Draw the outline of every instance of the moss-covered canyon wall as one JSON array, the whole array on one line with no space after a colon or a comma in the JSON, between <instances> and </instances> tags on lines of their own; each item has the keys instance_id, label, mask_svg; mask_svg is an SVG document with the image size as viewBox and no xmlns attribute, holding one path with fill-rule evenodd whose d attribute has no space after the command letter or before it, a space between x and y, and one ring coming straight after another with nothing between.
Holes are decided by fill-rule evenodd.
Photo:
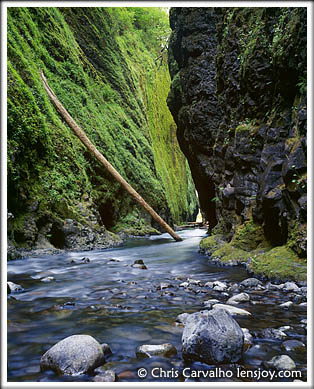
<instances>
[{"instance_id":1,"label":"moss-covered canyon wall","mask_svg":"<svg viewBox=\"0 0 314 389\"><path fill-rule=\"evenodd\" d=\"M227 263L248 261L249 267L258 273L276 277L284 276L304 279L306 270L306 235L307 183L306 152L306 60L307 46L306 33L307 17L306 8L288 8L270 7L234 8L172 8L170 14L172 33L170 41L169 64L172 81L168 104L178 126L178 141L188 160L200 199L201 207L209 223L211 236L200 245L219 261Z\"/></svg>"},{"instance_id":2,"label":"moss-covered canyon wall","mask_svg":"<svg viewBox=\"0 0 314 389\"><path fill-rule=\"evenodd\" d=\"M103 247L121 242L112 232L122 231L137 234L153 231L152 221L88 153L55 111L44 90L39 77L39 68L43 71L59 99L101 152L158 213L171 224L194 218L198 206L191 174L176 139L176 126L165 102L170 83L166 58L158 61L168 29L168 16L159 9L131 8L70 8L25 7L8 9L8 219L9 247L40 248L80 248Z\"/></svg>"}]
</instances>

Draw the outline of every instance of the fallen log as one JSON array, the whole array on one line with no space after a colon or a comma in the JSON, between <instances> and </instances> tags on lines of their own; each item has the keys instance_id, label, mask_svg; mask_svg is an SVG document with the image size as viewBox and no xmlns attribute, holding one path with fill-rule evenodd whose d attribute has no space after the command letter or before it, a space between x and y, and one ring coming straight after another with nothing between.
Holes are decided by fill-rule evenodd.
<instances>
[{"instance_id":1,"label":"fallen log","mask_svg":"<svg viewBox=\"0 0 314 389\"><path fill-rule=\"evenodd\" d=\"M50 87L42 71L40 71L40 76L43 82L44 87L51 101L59 113L73 131L74 133L86 147L99 161L107 170L124 188L137 202L141 206L146 210L157 223L162 227L177 241L182 241L182 239L154 210L132 187L116 170L110 163L97 149L89 139L83 130L79 127L71 116L63 106L53 91Z\"/></svg>"}]
</instances>

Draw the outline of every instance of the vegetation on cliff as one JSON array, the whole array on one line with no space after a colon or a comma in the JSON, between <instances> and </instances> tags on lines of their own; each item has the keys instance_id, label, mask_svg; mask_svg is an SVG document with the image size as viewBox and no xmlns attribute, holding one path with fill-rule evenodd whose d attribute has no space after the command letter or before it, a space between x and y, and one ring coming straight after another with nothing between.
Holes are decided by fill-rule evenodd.
<instances>
[{"instance_id":1,"label":"vegetation on cliff","mask_svg":"<svg viewBox=\"0 0 314 389\"><path fill-rule=\"evenodd\" d=\"M147 229L152 229L151 222L123 191L87 152L62 121L48 100L39 77L39 69L43 70L52 88L71 115L85 131L95 145L140 194L170 223L178 223L193 216L197 207L197 202L189 170L176 142L174 122L165 102L170 83L166 61L154 61L159 57L169 32L167 14L160 8L70 8L19 7L8 9L8 211L14 215L9 224L10 238L20 245L33 246L41 232L52 244L62 246L64 242L63 220L74 219L80 232L84 226L94 230L95 226L116 231L132 226L132 232L144 233Z\"/></svg>"}]
</instances>

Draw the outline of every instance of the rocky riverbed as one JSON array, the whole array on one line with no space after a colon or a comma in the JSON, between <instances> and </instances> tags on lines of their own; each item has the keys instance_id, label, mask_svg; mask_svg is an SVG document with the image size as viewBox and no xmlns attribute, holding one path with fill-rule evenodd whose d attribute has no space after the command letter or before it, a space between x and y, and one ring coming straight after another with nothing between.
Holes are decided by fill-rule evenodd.
<instances>
[{"instance_id":1,"label":"rocky riverbed","mask_svg":"<svg viewBox=\"0 0 314 389\"><path fill-rule=\"evenodd\" d=\"M130 240L126 246L114 249L36 257L13 261L8 264L8 381L94 381L98 382L109 381L283 381L306 380L307 372L306 350L307 312L307 287L293 282L273 283L252 278L243 268L222 268L210 263L207 257L196 251L205 231L200 229L181 231L183 242L175 243L166 235ZM57 361L71 355L65 367ZM207 355L202 349L201 344L206 345ZM285 371L285 376L280 376L279 371ZM213 332L217 335L210 341Z\"/></svg>"}]
</instances>

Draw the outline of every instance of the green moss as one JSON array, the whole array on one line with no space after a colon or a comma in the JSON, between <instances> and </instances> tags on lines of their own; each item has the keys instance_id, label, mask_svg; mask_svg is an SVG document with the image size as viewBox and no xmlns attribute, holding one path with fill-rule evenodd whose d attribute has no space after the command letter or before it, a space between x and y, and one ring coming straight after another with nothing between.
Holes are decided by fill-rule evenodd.
<instances>
[{"instance_id":1,"label":"green moss","mask_svg":"<svg viewBox=\"0 0 314 389\"><path fill-rule=\"evenodd\" d=\"M279 246L281 247L276 247L267 252L263 254L257 255L253 258L249 266L251 270L255 273L259 275L265 275L271 278L277 278L282 280L289 279L297 281L301 281L306 280L307 276L307 271L306 260L301 259L290 249L286 246Z\"/></svg>"},{"instance_id":2,"label":"green moss","mask_svg":"<svg viewBox=\"0 0 314 389\"><path fill-rule=\"evenodd\" d=\"M264 247L267 246L267 242L265 241L264 232L262 226L253 222L252 220L246 222L242 225L237 228L235 233L230 243L235 247L239 248L246 251L250 251L262 246Z\"/></svg>"},{"instance_id":3,"label":"green moss","mask_svg":"<svg viewBox=\"0 0 314 389\"><path fill-rule=\"evenodd\" d=\"M222 240L222 235L218 234L217 235L213 235L208 237L201 240L200 244L200 248L210 253L211 253L216 250L220 247L226 242Z\"/></svg>"},{"instance_id":4,"label":"green moss","mask_svg":"<svg viewBox=\"0 0 314 389\"><path fill-rule=\"evenodd\" d=\"M216 250L212 252L211 257L216 260L217 259L221 260L220 261L225 263L230 262L246 262L252 255L252 253L246 251L235 247L230 243L226 243Z\"/></svg>"},{"instance_id":5,"label":"green moss","mask_svg":"<svg viewBox=\"0 0 314 389\"><path fill-rule=\"evenodd\" d=\"M166 63L161 67L154 63L169 30L167 15L159 9L129 8L22 7L8 8L8 210L18 217L27 213L27 204L38 200L42 212L63 218L68 215L83 222L78 205L83 193L89 193L96 208L104 210L102 219L106 227L111 228L135 209L136 205L121 188L89 154L61 119L49 100L39 77L39 69L43 70L49 83L62 103L96 146L120 173L145 199L158 212L168 214L176 222L189 217L196 203L195 192L188 166L177 144L174 124L166 103L170 83ZM65 201L67 210L61 206L50 206Z\"/></svg>"}]
</instances>

